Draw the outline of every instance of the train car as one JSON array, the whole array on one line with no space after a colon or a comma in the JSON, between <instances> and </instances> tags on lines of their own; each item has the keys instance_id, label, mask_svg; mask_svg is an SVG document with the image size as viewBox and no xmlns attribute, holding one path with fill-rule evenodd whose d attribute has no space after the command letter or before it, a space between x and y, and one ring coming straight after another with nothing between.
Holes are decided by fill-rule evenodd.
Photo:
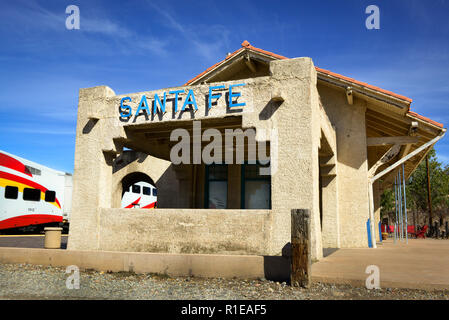
<instances>
[{"instance_id":1,"label":"train car","mask_svg":"<svg viewBox=\"0 0 449 320\"><path fill-rule=\"evenodd\" d=\"M128 190L124 190L121 203L121 208L132 208L151 209L157 207L157 190L154 186L147 182L141 181L133 184L129 186Z\"/></svg>"},{"instance_id":2,"label":"train car","mask_svg":"<svg viewBox=\"0 0 449 320\"><path fill-rule=\"evenodd\" d=\"M68 226L70 218L72 186L72 175L64 172L58 171L16 156L0 150L0 231L11 229L18 229L22 231L28 231L39 230L46 226Z\"/></svg>"}]
</instances>

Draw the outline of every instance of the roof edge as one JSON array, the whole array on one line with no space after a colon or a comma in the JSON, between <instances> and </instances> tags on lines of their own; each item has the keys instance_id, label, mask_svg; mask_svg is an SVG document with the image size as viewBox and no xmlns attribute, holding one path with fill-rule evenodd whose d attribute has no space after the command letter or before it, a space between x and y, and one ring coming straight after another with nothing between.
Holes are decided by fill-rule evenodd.
<instances>
[{"instance_id":1,"label":"roof edge","mask_svg":"<svg viewBox=\"0 0 449 320\"><path fill-rule=\"evenodd\" d=\"M285 60L290 58L280 55L253 46L246 40L241 44L241 48L228 55L225 59L215 64L196 76L185 83L184 86L191 84L193 82L202 76L213 70L226 61L245 49L250 50L270 56L277 59ZM349 77L344 76L340 74L324 69L315 66L316 70L321 73L334 77L338 79L350 82L370 89L379 92L396 98L404 101L409 104L411 104L413 100L412 99L381 88Z\"/></svg>"},{"instance_id":2,"label":"roof edge","mask_svg":"<svg viewBox=\"0 0 449 320\"><path fill-rule=\"evenodd\" d=\"M423 121L438 127L441 129L445 128L443 127L445 126L441 123L435 121L427 117L421 115L417 113L412 111L408 111L407 114L408 115L412 117L416 118Z\"/></svg>"}]
</instances>

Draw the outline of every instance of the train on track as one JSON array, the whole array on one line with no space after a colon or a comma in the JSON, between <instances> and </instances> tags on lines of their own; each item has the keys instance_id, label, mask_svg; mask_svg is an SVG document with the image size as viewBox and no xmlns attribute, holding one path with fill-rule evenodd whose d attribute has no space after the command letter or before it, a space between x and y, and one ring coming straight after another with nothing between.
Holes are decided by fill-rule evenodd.
<instances>
[{"instance_id":1,"label":"train on track","mask_svg":"<svg viewBox=\"0 0 449 320\"><path fill-rule=\"evenodd\" d=\"M60 226L67 229L69 224L70 219L72 188L72 174L55 170L0 150L0 232L7 230L28 231L40 231L46 226Z\"/></svg>"},{"instance_id":2,"label":"train on track","mask_svg":"<svg viewBox=\"0 0 449 320\"><path fill-rule=\"evenodd\" d=\"M40 232L47 226L61 226L67 232L69 227L72 198L72 174L58 171L0 150L0 233L9 232ZM152 209L157 207L157 189L151 184L144 181L132 181L134 182L124 187L121 204L121 208L133 208Z\"/></svg>"}]
</instances>

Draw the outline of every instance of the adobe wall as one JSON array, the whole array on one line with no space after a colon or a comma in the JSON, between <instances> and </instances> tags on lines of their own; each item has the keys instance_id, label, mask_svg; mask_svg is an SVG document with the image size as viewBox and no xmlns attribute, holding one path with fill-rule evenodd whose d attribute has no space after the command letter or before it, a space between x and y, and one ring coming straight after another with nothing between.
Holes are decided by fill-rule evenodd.
<instances>
[{"instance_id":1,"label":"adobe wall","mask_svg":"<svg viewBox=\"0 0 449 320\"><path fill-rule=\"evenodd\" d=\"M324 85L318 85L318 89L324 109L336 131L338 151L337 157L338 161L337 171L338 199L340 227L340 241L341 247L367 247L368 243L366 222L369 217L368 182L367 177L368 172L365 115L366 107L366 102L360 99L354 98L353 106L348 104L343 90L338 90L332 89Z\"/></svg>"},{"instance_id":2,"label":"adobe wall","mask_svg":"<svg viewBox=\"0 0 449 320\"><path fill-rule=\"evenodd\" d=\"M310 57L270 62L271 76L213 84L227 86L244 82L245 86L239 88L246 106L240 110L228 110L223 98L211 110L206 110L204 101L209 89L209 85L163 89L155 91L116 96L109 87L97 87L80 90L77 129L72 217L68 249L140 251L155 250L162 252L206 252L244 254L281 255L283 249L290 241L291 208L309 209L311 213L312 255L314 259L322 258L321 231L319 212L319 174L318 151L321 133L321 123L318 92L316 86L316 71ZM119 176L114 176L111 160L108 155L116 153L114 139L126 139L125 126L139 126L158 122L228 117L234 115L242 116L243 128L256 127L258 139L263 140L263 130L274 130L276 143L270 140L270 147L277 161L272 177L272 210L260 212L232 209L215 211L196 209L177 210L173 211L162 209L152 210L152 214L142 211L115 209L114 199ZM164 91L191 89L198 98L198 110L175 115L169 108L165 115L147 118L139 117L128 122L118 121L118 107L122 98L128 95L133 100L128 104L135 110L142 94L151 97ZM171 198L175 198L190 185L181 185L169 190ZM156 175L171 169L162 161L155 170ZM273 105L273 98L283 98L282 104ZM163 196L159 189L158 198Z\"/></svg>"},{"instance_id":3,"label":"adobe wall","mask_svg":"<svg viewBox=\"0 0 449 320\"><path fill-rule=\"evenodd\" d=\"M100 208L99 212L100 220L100 240L98 249L108 251L156 252L177 253L199 253L246 254L265 255L269 246L267 230L271 227L270 210L231 210L189 209L158 209L149 211L137 209L120 209Z\"/></svg>"}]
</instances>

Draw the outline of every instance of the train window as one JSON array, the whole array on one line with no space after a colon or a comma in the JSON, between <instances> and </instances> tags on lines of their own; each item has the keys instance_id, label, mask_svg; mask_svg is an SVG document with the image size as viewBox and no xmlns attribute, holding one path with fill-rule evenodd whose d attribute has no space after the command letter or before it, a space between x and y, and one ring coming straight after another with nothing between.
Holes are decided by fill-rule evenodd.
<instances>
[{"instance_id":1,"label":"train window","mask_svg":"<svg viewBox=\"0 0 449 320\"><path fill-rule=\"evenodd\" d=\"M47 190L45 193L45 201L48 202L55 202L56 198L56 192L54 191Z\"/></svg>"},{"instance_id":2,"label":"train window","mask_svg":"<svg viewBox=\"0 0 449 320\"><path fill-rule=\"evenodd\" d=\"M5 189L5 195L4 195L6 199L17 199L18 197L18 187L10 186L6 186Z\"/></svg>"},{"instance_id":3,"label":"train window","mask_svg":"<svg viewBox=\"0 0 449 320\"><path fill-rule=\"evenodd\" d=\"M27 171L33 175L41 175L41 170L38 169L30 166L25 166Z\"/></svg>"},{"instance_id":4,"label":"train window","mask_svg":"<svg viewBox=\"0 0 449 320\"><path fill-rule=\"evenodd\" d=\"M151 189L152 188L143 186L143 194L146 195L150 195L151 197Z\"/></svg>"},{"instance_id":5,"label":"train window","mask_svg":"<svg viewBox=\"0 0 449 320\"><path fill-rule=\"evenodd\" d=\"M140 191L141 189L139 185L133 185L132 188L132 192L135 193L140 194Z\"/></svg>"},{"instance_id":6,"label":"train window","mask_svg":"<svg viewBox=\"0 0 449 320\"><path fill-rule=\"evenodd\" d=\"M155 187L153 190L153 196L157 196L157 190Z\"/></svg>"},{"instance_id":7,"label":"train window","mask_svg":"<svg viewBox=\"0 0 449 320\"><path fill-rule=\"evenodd\" d=\"M28 188L24 188L23 195L23 200L30 201L40 201L41 197L41 190L37 189Z\"/></svg>"}]
</instances>

